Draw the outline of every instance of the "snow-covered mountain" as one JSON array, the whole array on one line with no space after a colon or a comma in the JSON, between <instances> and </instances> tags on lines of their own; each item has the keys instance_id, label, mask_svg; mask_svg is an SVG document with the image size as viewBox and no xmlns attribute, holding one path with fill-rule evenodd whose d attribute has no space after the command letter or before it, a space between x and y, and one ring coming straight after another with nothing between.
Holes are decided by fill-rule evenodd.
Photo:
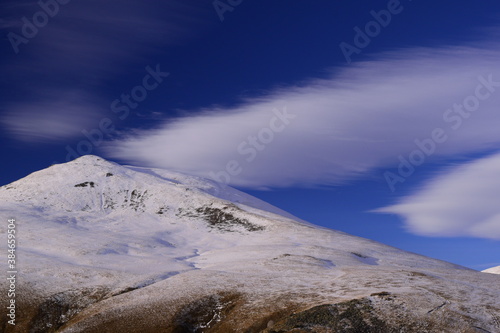
<instances>
[{"instance_id":1,"label":"snow-covered mountain","mask_svg":"<svg viewBox=\"0 0 500 333\"><path fill-rule=\"evenodd\" d=\"M95 156L85 156L71 162L52 166L0 188L0 210L4 219L16 219L18 277L16 299L18 306L16 327L7 323L8 316L2 315L0 326L5 332L300 332L359 332L413 332L500 332L500 276L481 273L452 264L407 252L372 241L312 225L242 192L207 180L164 170L121 166ZM8 227L3 222L0 228L4 240ZM0 293L0 300L7 305L7 293ZM7 291L7 283L3 278L0 287Z\"/></svg>"},{"instance_id":2,"label":"snow-covered mountain","mask_svg":"<svg viewBox=\"0 0 500 333\"><path fill-rule=\"evenodd\" d=\"M484 270L483 271L483 272L495 274L500 274L500 266L495 267L491 268Z\"/></svg>"}]
</instances>

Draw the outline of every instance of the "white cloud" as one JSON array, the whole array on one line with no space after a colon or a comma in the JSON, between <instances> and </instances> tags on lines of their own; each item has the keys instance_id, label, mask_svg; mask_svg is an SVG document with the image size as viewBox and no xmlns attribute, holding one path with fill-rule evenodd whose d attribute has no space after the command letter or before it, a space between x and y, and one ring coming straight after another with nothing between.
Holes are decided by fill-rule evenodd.
<instances>
[{"instance_id":1,"label":"white cloud","mask_svg":"<svg viewBox=\"0 0 500 333\"><path fill-rule=\"evenodd\" d=\"M474 95L480 76L500 83L500 53L490 46L488 48L444 47L440 49L409 49L382 55L371 61L356 63L331 75L329 79L314 79L296 86L275 90L262 97L244 100L238 107L215 107L187 117L165 122L155 129L136 132L110 144L106 153L130 162L180 170L207 177L213 172L224 170L229 161L236 160L243 170L230 178L230 184L248 187L282 187L294 185L315 185L334 184L345 181L378 168L396 166L399 154L406 156L416 148L414 140L429 138L435 128L443 128L449 139L440 144L432 158L487 149L500 142L498 105L500 100L500 87L485 100L480 101L480 107L466 118L462 117L460 127L454 130L455 121L446 122L443 118L445 111L456 103L462 103L467 96ZM282 132L275 133L274 138L250 163L245 159L249 156L238 153L238 146L267 127L273 116L273 108L283 109L296 116Z\"/></svg>"},{"instance_id":2,"label":"white cloud","mask_svg":"<svg viewBox=\"0 0 500 333\"><path fill-rule=\"evenodd\" d=\"M403 199L397 204L377 210L378 212L398 214L404 218L407 229L416 234L428 236L470 236L500 240L500 154L489 156L452 169L432 179L417 192Z\"/></svg>"}]
</instances>

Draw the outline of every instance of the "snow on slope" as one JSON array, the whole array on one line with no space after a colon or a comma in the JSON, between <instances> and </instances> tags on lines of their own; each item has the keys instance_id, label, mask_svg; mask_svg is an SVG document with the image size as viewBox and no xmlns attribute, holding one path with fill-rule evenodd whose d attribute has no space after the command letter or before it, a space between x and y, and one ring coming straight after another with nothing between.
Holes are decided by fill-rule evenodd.
<instances>
[{"instance_id":1,"label":"snow on slope","mask_svg":"<svg viewBox=\"0 0 500 333\"><path fill-rule=\"evenodd\" d=\"M229 201L236 204L254 208L261 211L273 213L299 221L303 223L307 223L288 213L259 199L221 183L190 175L185 175L177 172L173 172L163 169L145 168L129 166L125 166L129 169L152 175L181 184L198 189L218 198Z\"/></svg>"},{"instance_id":2,"label":"snow on slope","mask_svg":"<svg viewBox=\"0 0 500 333\"><path fill-rule=\"evenodd\" d=\"M95 283L94 278L90 280L86 278L94 269L103 270L102 277L106 279L110 271L136 276L146 284L193 268L193 264L185 261L201 252L227 246L237 240L231 235L223 239L216 235L207 236L205 224L193 219L190 215L203 215L194 209L210 206L214 211L224 209L229 213L240 214L240 208L228 201L215 199L206 192L216 192L219 196L256 207L264 207L270 211L279 212L278 209L229 188L217 188L214 184L166 171L135 168L126 168L93 156L85 156L71 163L55 166L32 174L21 180L0 188L0 200L2 209L10 212L24 231L23 238L27 247L20 248L27 263L25 273L35 272L39 275L54 276L53 269L45 261L57 263L61 268L59 275L68 283L67 275L86 276L79 282ZM248 225L264 223L258 214L250 214ZM266 217L282 218L273 213L266 211L258 211ZM235 225L233 231L244 232L246 225Z\"/></svg>"},{"instance_id":3,"label":"snow on slope","mask_svg":"<svg viewBox=\"0 0 500 333\"><path fill-rule=\"evenodd\" d=\"M252 295L250 304L255 307L282 299L312 305L333 300L350 299L385 290L412 295L418 290L427 296L412 302L425 307L442 303L442 295L446 292L451 299L463 299L457 305L479 314L476 318L489 318L499 307L500 286L491 283L494 276L479 273L459 266L399 250L376 242L308 224L268 204L229 187L218 185L211 181L164 170L121 166L95 156L85 156L69 163L55 165L0 188L0 210L9 218L15 218L18 226L20 276L29 288L28 294L44 298L74 290L98 290L103 294L78 307L72 315L100 300L95 306L110 318L122 313L156 302L167 304L172 308L188 295L194 297L217 290L236 290L243 295ZM78 321L83 332L92 321ZM0 224L0 234L6 234L5 224ZM477 308L478 303L489 306L486 310ZM63 323L71 316L65 313ZM68 332L80 330L72 327Z\"/></svg>"},{"instance_id":4,"label":"snow on slope","mask_svg":"<svg viewBox=\"0 0 500 333\"><path fill-rule=\"evenodd\" d=\"M323 233L323 229L307 226L280 215L278 209L228 187L221 188L211 182L163 170L123 167L94 156L85 156L67 164L54 165L47 169L32 174L21 180L0 188L0 198L2 209L12 212L23 232L20 236L26 245L20 249L28 262L27 269L52 276L54 271L44 262L48 260L81 274L89 269L103 269L106 276L109 271L128 273L146 280L161 279L183 271L216 265L220 262L230 266L236 261L244 262L246 268L250 266L249 259L256 260L295 251L298 246L318 247L318 256L327 258L336 253L335 265L355 265L373 263L428 265L450 267L447 263L430 260L419 263L420 257L362 239L333 232ZM200 216L226 213L248 222L233 225L215 227L200 220ZM254 236L249 237L249 228L259 229ZM328 252L317 244L329 244ZM346 248L350 248L360 256L353 256ZM216 194L219 199L209 194Z\"/></svg>"},{"instance_id":5,"label":"snow on slope","mask_svg":"<svg viewBox=\"0 0 500 333\"><path fill-rule=\"evenodd\" d=\"M481 271L483 272L495 274L500 274L500 266L498 266L496 267L491 268Z\"/></svg>"}]
</instances>

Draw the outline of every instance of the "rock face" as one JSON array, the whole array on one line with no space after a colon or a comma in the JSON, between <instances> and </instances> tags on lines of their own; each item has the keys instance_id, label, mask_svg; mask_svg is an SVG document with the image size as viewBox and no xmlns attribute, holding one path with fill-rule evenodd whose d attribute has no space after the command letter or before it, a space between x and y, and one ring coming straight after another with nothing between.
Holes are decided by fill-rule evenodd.
<instances>
[{"instance_id":1,"label":"rock face","mask_svg":"<svg viewBox=\"0 0 500 333\"><path fill-rule=\"evenodd\" d=\"M0 188L0 210L3 216L16 219L18 272L16 296L16 326L8 325L6 315L2 314L0 324L1 332L323 332L500 332L500 276L481 273L448 263L403 251L375 242L309 224L257 199L231 188L202 179L164 170L120 166L95 156L85 156L69 163L55 165ZM6 293L1 293L0 300L4 305L8 301ZM2 223L0 232L4 238L8 228ZM7 283L2 279L0 287L7 291Z\"/></svg>"}]
</instances>

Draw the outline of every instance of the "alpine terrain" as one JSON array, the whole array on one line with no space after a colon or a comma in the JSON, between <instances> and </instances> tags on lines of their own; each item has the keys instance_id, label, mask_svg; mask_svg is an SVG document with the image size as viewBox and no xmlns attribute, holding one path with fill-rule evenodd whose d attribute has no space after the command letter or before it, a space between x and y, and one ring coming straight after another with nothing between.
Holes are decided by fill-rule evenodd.
<instances>
[{"instance_id":1,"label":"alpine terrain","mask_svg":"<svg viewBox=\"0 0 500 333\"><path fill-rule=\"evenodd\" d=\"M7 245L8 219L14 219L16 234L15 326L6 307L13 298L7 295L13 280L0 279L2 312L0 332L142 332L409 332L500 332L500 275L483 273L307 223L238 190L203 179L165 170L123 166L89 155L68 163L55 165L0 188L1 235Z\"/></svg>"}]
</instances>

